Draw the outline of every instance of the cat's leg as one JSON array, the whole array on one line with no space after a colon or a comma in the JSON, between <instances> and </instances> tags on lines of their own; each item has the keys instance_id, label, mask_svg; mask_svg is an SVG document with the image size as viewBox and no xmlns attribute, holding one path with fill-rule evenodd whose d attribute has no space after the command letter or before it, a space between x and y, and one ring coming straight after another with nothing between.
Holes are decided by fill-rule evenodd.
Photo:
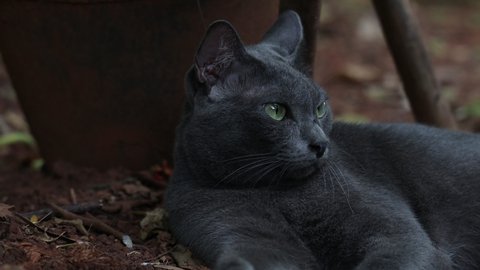
<instances>
[{"instance_id":1,"label":"cat's leg","mask_svg":"<svg viewBox=\"0 0 480 270\"><path fill-rule=\"evenodd\" d=\"M452 269L452 261L448 255L427 244L413 244L411 245L403 243L399 244L395 242L405 242L404 238L400 239L391 238L380 240L375 249L370 251L359 265L354 270L406 270L410 269L415 270L447 270Z\"/></svg>"},{"instance_id":2,"label":"cat's leg","mask_svg":"<svg viewBox=\"0 0 480 270\"><path fill-rule=\"evenodd\" d=\"M424 231L419 231L395 235L371 237L366 254L364 258L355 270L419 270L446 270L453 269L452 265L452 261L449 255L445 252L435 247Z\"/></svg>"},{"instance_id":3,"label":"cat's leg","mask_svg":"<svg viewBox=\"0 0 480 270\"><path fill-rule=\"evenodd\" d=\"M258 230L249 232L248 235L235 235L234 242L224 246L224 249L214 266L214 270L296 270L312 270L323 269L315 259L311 253L296 237L288 236L288 232L275 231L274 227L270 227L267 232Z\"/></svg>"},{"instance_id":4,"label":"cat's leg","mask_svg":"<svg viewBox=\"0 0 480 270\"><path fill-rule=\"evenodd\" d=\"M213 196L194 196L195 193L186 193L174 204L170 205L170 224L176 238L183 244L191 248L194 254L202 259L215 270L313 270L322 269L311 252L293 231L281 213L277 212L274 207L269 208L264 199L248 196L233 194L223 191L227 195L220 198Z\"/></svg>"},{"instance_id":5,"label":"cat's leg","mask_svg":"<svg viewBox=\"0 0 480 270\"><path fill-rule=\"evenodd\" d=\"M217 232L216 243L210 247L218 254L213 263L213 269L218 270L312 270L322 269L310 251L301 240L291 229L280 213L277 214L274 209L251 209L248 216L242 216L242 211L235 212L235 217L222 217L222 223L223 229Z\"/></svg>"}]
</instances>

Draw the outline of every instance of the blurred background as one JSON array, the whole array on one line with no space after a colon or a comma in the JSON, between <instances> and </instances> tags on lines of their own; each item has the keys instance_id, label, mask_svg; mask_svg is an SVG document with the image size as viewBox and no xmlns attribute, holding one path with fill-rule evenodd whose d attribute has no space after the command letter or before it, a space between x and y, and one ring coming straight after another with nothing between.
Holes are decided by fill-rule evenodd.
<instances>
[{"instance_id":1,"label":"blurred background","mask_svg":"<svg viewBox=\"0 0 480 270\"><path fill-rule=\"evenodd\" d=\"M314 78L328 93L337 120L353 122L412 122L413 117L392 60L387 48L371 2L366 0L324 0L322 4L321 22L318 37L314 71ZM426 46L443 95L447 98L456 119L461 129L480 133L480 2L476 0L463 0L459 1L445 0L419 0L410 2ZM0 58L0 171L15 169L24 166L39 168L42 164L42 160L35 148L35 143L16 97L15 92L3 63Z\"/></svg>"},{"instance_id":2,"label":"blurred background","mask_svg":"<svg viewBox=\"0 0 480 270\"><path fill-rule=\"evenodd\" d=\"M324 1L322 13L315 69L315 80L325 88L331 97L331 101L337 118L348 121L389 122L398 122L413 121L412 115L392 60L387 48L377 19L370 1L340 0L342 1ZM480 100L480 3L476 1L433 1L423 0L410 2L425 45L429 55L443 94L449 102L461 129L479 131Z\"/></svg>"}]
</instances>

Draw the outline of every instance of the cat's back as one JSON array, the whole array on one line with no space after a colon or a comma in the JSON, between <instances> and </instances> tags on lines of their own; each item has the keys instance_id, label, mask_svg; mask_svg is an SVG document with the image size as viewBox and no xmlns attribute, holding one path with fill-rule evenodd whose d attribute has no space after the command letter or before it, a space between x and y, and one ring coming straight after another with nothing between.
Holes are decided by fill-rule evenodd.
<instances>
[{"instance_id":1,"label":"cat's back","mask_svg":"<svg viewBox=\"0 0 480 270\"><path fill-rule=\"evenodd\" d=\"M412 190L417 191L416 198L435 196L461 196L469 200L479 200L477 195L480 191L480 135L476 134L435 128L417 124L364 124L360 125L335 123L331 135L331 139L339 157L347 168L354 171L358 175L362 175L369 179L383 179L374 183L379 185L390 184L405 190L405 196L411 196Z\"/></svg>"},{"instance_id":2,"label":"cat's back","mask_svg":"<svg viewBox=\"0 0 480 270\"><path fill-rule=\"evenodd\" d=\"M372 186L386 188L403 198L432 239L445 249L452 253L457 253L478 258L480 253L476 248L480 243L480 235L474 232L480 231L480 197L480 135L471 133L452 131L415 124L367 124L357 125L337 123L333 127L331 138L344 165L363 181L373 184ZM466 265L472 262L461 262Z\"/></svg>"},{"instance_id":3,"label":"cat's back","mask_svg":"<svg viewBox=\"0 0 480 270\"><path fill-rule=\"evenodd\" d=\"M471 133L441 129L418 124L350 124L338 122L333 125L331 136L332 141L343 150L347 151L359 157L375 157L371 155L383 154L385 158L396 159L411 160L416 162L420 168L423 165L433 165L433 163L441 163L442 168L450 164L458 166L471 166L473 169L480 168L478 161L480 157L480 135Z\"/></svg>"}]
</instances>

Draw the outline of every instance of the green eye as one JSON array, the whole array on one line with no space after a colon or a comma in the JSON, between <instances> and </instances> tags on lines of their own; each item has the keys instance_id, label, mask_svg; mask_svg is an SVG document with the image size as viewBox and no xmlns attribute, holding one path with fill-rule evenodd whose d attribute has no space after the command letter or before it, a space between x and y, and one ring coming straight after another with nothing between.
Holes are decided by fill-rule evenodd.
<instances>
[{"instance_id":1,"label":"green eye","mask_svg":"<svg viewBox=\"0 0 480 270\"><path fill-rule=\"evenodd\" d=\"M265 112L273 119L279 121L283 120L286 114L286 110L285 106L275 103L267 103L265 106Z\"/></svg>"},{"instance_id":2,"label":"green eye","mask_svg":"<svg viewBox=\"0 0 480 270\"><path fill-rule=\"evenodd\" d=\"M317 108L316 110L316 114L317 118L322 118L326 115L327 109L326 102L322 102Z\"/></svg>"}]
</instances>

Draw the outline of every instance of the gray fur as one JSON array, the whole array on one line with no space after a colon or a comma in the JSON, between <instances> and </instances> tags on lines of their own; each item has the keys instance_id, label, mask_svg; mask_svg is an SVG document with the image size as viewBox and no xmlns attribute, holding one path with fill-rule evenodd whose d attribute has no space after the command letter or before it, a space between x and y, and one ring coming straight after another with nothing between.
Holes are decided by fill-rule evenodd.
<instances>
[{"instance_id":1,"label":"gray fur","mask_svg":"<svg viewBox=\"0 0 480 270\"><path fill-rule=\"evenodd\" d=\"M287 11L260 44L244 47L230 24L220 21L213 25L215 35L207 35L197 54L195 67L188 72L186 80L187 102L183 119L177 130L175 153L175 169L166 197L166 206L170 215L170 225L175 237L216 270L289 269L480 269L480 135L449 131L413 124L373 124L357 125L332 122L331 111L322 120L315 117L315 108L328 97L297 65L302 42L301 25L297 13ZM286 118L281 121L272 120L264 111L264 104L271 102L285 104L288 110ZM318 158L314 150L326 146L327 152ZM223 37L228 37L229 42L220 44Z\"/></svg>"}]
</instances>

